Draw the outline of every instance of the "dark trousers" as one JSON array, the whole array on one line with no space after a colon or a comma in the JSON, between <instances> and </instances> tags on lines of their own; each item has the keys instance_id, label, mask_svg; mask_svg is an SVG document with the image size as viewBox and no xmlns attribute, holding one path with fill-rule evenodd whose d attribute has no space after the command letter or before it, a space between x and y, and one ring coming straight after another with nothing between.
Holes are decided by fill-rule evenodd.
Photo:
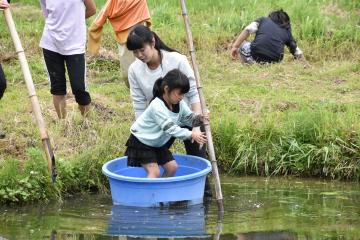
<instances>
[{"instance_id":1,"label":"dark trousers","mask_svg":"<svg viewBox=\"0 0 360 240\"><path fill-rule=\"evenodd\" d=\"M7 87L5 75L1 65L0 63L0 99L2 98L6 88Z\"/></svg>"},{"instance_id":2,"label":"dark trousers","mask_svg":"<svg viewBox=\"0 0 360 240\"><path fill-rule=\"evenodd\" d=\"M183 140L186 151L187 154L190 155L201 157L207 160L206 145L203 145L201 149L200 146L197 142L191 142L191 140ZM210 184L209 180L209 176L206 177L204 196L207 197L211 197L212 195L212 193ZM171 146L175 140L175 138L171 138L166 145L169 149ZM205 131L203 127L201 127L201 131ZM185 128L188 128L191 132L192 128L188 127Z\"/></svg>"},{"instance_id":3,"label":"dark trousers","mask_svg":"<svg viewBox=\"0 0 360 240\"><path fill-rule=\"evenodd\" d=\"M51 86L51 94L56 95L66 95L66 90L65 63L68 74L72 91L75 97L76 102L80 105L84 106L90 104L91 100L90 94L86 91L85 76L85 54L66 55L62 55L56 52L51 51L43 48L43 53L48 73L50 78Z\"/></svg>"}]
</instances>

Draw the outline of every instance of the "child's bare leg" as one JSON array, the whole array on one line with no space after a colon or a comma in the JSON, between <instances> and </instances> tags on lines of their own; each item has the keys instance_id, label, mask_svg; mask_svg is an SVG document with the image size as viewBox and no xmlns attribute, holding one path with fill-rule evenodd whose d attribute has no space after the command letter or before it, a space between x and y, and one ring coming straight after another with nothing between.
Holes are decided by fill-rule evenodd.
<instances>
[{"instance_id":1,"label":"child's bare leg","mask_svg":"<svg viewBox=\"0 0 360 240\"><path fill-rule=\"evenodd\" d=\"M165 169L163 176L161 177L171 177L175 175L177 168L177 164L175 160L171 160L173 161L170 161L163 165L164 171Z\"/></svg>"},{"instance_id":2,"label":"child's bare leg","mask_svg":"<svg viewBox=\"0 0 360 240\"><path fill-rule=\"evenodd\" d=\"M66 118L66 95L53 95L53 103L56 111L59 118L59 119L63 119Z\"/></svg>"},{"instance_id":3,"label":"child's bare leg","mask_svg":"<svg viewBox=\"0 0 360 240\"><path fill-rule=\"evenodd\" d=\"M156 178L160 177L160 171L159 167L157 163L147 163L149 164L144 164L142 165L146 171L148 175L147 174L147 178Z\"/></svg>"}]
</instances>

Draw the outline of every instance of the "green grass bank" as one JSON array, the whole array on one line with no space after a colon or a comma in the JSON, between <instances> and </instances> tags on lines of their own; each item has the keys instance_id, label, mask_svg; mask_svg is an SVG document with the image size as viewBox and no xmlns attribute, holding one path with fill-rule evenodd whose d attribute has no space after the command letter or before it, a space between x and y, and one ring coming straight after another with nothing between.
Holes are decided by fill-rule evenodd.
<instances>
[{"instance_id":1,"label":"green grass bank","mask_svg":"<svg viewBox=\"0 0 360 240\"><path fill-rule=\"evenodd\" d=\"M223 174L253 174L265 176L286 175L360 181L360 128L359 124L360 96L360 23L359 19L360 5L358 1L341 0L259 1L228 0L220 1L207 0L203 1L187 1L188 13L190 17L204 91L211 114L212 127L218 162ZM17 57L3 16L0 16L0 58L8 80L8 88L0 104L0 128L7 133L6 139L0 140L0 203L27 202L57 198L70 194L95 190L107 193L107 181L101 172L102 164L111 159L123 155L125 142L129 134L129 128L134 118L130 95L121 78L116 44L110 25L106 26L103 38L103 53L97 59L88 59L87 79L93 102L93 112L85 123L81 117L72 96L68 100L68 118L58 122L53 106L39 43L44 23L37 0L14 1L12 5L13 16L25 50L56 157L59 175L56 186L52 186L48 175L37 128L31 113L31 107ZM233 39L251 21L281 7L288 12L292 22L293 34L311 65L309 69L292 59L288 51L283 63L269 66L244 66L230 59L228 49ZM186 36L179 1L175 0L148 0L152 18L153 28L167 44L187 54ZM173 147L175 151L183 152L182 144L178 143ZM106 0L96 0L98 10Z\"/></svg>"}]
</instances>

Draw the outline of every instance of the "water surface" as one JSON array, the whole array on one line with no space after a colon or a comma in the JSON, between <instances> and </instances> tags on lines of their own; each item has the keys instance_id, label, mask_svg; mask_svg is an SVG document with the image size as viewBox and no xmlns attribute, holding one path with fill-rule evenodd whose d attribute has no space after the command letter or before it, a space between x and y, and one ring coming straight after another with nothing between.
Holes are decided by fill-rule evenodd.
<instances>
[{"instance_id":1,"label":"water surface","mask_svg":"<svg viewBox=\"0 0 360 240\"><path fill-rule=\"evenodd\" d=\"M224 177L222 179L225 213L220 222L217 212L217 206L215 202L190 207L176 206L161 208L142 208L115 206L112 205L110 196L93 195L79 197L67 200L62 204L42 204L19 207L0 207L0 239L89 239L93 240L120 239L230 239L248 240L283 239L360 239L360 184L344 182L295 179L271 178L240 178Z\"/></svg>"}]
</instances>

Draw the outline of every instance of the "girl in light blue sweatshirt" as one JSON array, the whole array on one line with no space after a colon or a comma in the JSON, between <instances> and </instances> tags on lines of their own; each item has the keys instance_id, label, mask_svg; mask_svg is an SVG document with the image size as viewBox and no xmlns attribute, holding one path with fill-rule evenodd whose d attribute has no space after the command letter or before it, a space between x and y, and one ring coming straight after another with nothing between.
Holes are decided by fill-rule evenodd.
<instances>
[{"instance_id":1,"label":"girl in light blue sweatshirt","mask_svg":"<svg viewBox=\"0 0 360 240\"><path fill-rule=\"evenodd\" d=\"M175 174L177 167L176 161L169 150L168 144L172 143L171 139L176 138L195 141L201 145L206 142L206 137L204 132L196 131L191 131L183 126L193 127L200 126L206 116L193 113L188 106L183 100L184 94L188 92L190 87L189 80L181 71L175 69L168 72L163 78L159 78L154 84L153 93L154 98L146 109L137 119L130 129L131 134L126 144L127 148L125 154L128 158L128 166L142 166L146 170L148 178L153 178L160 177L160 172L159 165L163 165L164 171L163 177L170 177Z\"/></svg>"}]
</instances>

